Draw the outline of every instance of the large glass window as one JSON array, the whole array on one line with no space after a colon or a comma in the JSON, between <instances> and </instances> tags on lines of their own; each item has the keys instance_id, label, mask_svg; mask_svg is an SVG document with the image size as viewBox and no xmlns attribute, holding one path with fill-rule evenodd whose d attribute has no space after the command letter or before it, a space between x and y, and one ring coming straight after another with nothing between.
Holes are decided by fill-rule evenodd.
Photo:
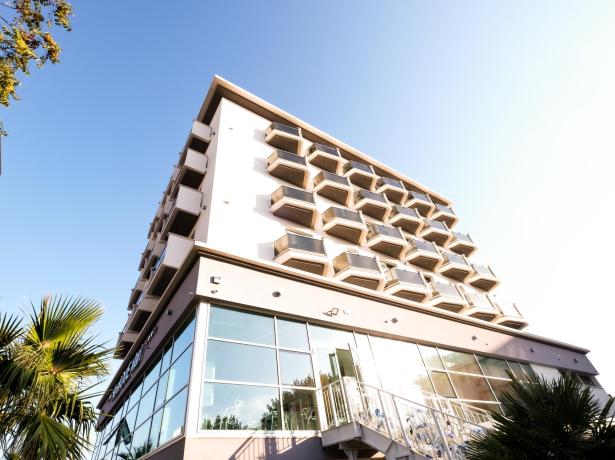
<instances>
[{"instance_id":1,"label":"large glass window","mask_svg":"<svg viewBox=\"0 0 615 460\"><path fill-rule=\"evenodd\" d=\"M310 354L281 350L279 353L281 379L281 383L285 385L301 386L308 387L313 387L315 383L314 381L312 364Z\"/></svg>"},{"instance_id":2,"label":"large glass window","mask_svg":"<svg viewBox=\"0 0 615 460\"><path fill-rule=\"evenodd\" d=\"M276 384L278 379L275 353L275 349L237 343L223 342L210 339L207 344L207 353L205 375L205 379L241 382Z\"/></svg>"},{"instance_id":3,"label":"large glass window","mask_svg":"<svg viewBox=\"0 0 615 460\"><path fill-rule=\"evenodd\" d=\"M462 399L484 401L495 401L495 398L485 378L483 377L452 373L449 374L450 378L459 398Z\"/></svg>"},{"instance_id":4,"label":"large glass window","mask_svg":"<svg viewBox=\"0 0 615 460\"><path fill-rule=\"evenodd\" d=\"M209 327L209 336L214 337L270 345L274 345L274 329L272 317L213 306L210 308Z\"/></svg>"},{"instance_id":5,"label":"large glass window","mask_svg":"<svg viewBox=\"0 0 615 460\"><path fill-rule=\"evenodd\" d=\"M162 419L160 431L159 444L162 444L179 435L183 432L185 414L187 391L185 387L182 391L165 404L162 410Z\"/></svg>"},{"instance_id":6,"label":"large glass window","mask_svg":"<svg viewBox=\"0 0 615 460\"><path fill-rule=\"evenodd\" d=\"M309 345L307 331L307 325L304 323L280 319L276 319L278 343L280 347L304 350L309 350Z\"/></svg>"},{"instance_id":7,"label":"large glass window","mask_svg":"<svg viewBox=\"0 0 615 460\"><path fill-rule=\"evenodd\" d=\"M314 430L318 429L317 411L317 405L314 391L295 389L284 389L282 394L284 421L284 425L287 430Z\"/></svg>"},{"instance_id":8,"label":"large glass window","mask_svg":"<svg viewBox=\"0 0 615 460\"><path fill-rule=\"evenodd\" d=\"M436 371L431 371L430 375L437 394L449 398L455 398L456 396L455 392L450 382L448 375L444 372Z\"/></svg>"},{"instance_id":9,"label":"large glass window","mask_svg":"<svg viewBox=\"0 0 615 460\"><path fill-rule=\"evenodd\" d=\"M494 377L509 378L509 374L510 370L506 362L506 361L498 359L481 356L478 356L478 360L483 371L485 375Z\"/></svg>"},{"instance_id":10,"label":"large glass window","mask_svg":"<svg viewBox=\"0 0 615 460\"><path fill-rule=\"evenodd\" d=\"M447 350L439 348L440 355L447 370L457 372L469 373L481 375L481 371L477 363L475 356L472 354L455 351Z\"/></svg>"}]
</instances>

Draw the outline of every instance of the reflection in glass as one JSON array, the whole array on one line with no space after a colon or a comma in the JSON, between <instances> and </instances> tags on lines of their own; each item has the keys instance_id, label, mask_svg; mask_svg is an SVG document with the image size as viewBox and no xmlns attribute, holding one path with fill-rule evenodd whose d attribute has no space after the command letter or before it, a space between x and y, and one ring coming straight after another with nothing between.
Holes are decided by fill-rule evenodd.
<instances>
[{"instance_id":1,"label":"reflection in glass","mask_svg":"<svg viewBox=\"0 0 615 460\"><path fill-rule=\"evenodd\" d=\"M416 400L421 401L423 391L433 392L433 388L428 378L416 344L377 337L371 337L372 348L384 389L401 396Z\"/></svg>"},{"instance_id":2,"label":"reflection in glass","mask_svg":"<svg viewBox=\"0 0 615 460\"><path fill-rule=\"evenodd\" d=\"M309 354L305 353L293 352L280 350L279 355L280 363L281 383L287 385L313 387L315 383L314 381L311 358Z\"/></svg>"},{"instance_id":3,"label":"reflection in glass","mask_svg":"<svg viewBox=\"0 0 615 460\"><path fill-rule=\"evenodd\" d=\"M379 387L381 384L368 337L367 335L357 333L355 336L357 347L358 363L356 363L360 374L359 379L367 384Z\"/></svg>"},{"instance_id":4,"label":"reflection in glass","mask_svg":"<svg viewBox=\"0 0 615 460\"><path fill-rule=\"evenodd\" d=\"M518 362L508 361L508 363L515 377L522 380L525 376L525 374L521 366Z\"/></svg>"},{"instance_id":5,"label":"reflection in glass","mask_svg":"<svg viewBox=\"0 0 615 460\"><path fill-rule=\"evenodd\" d=\"M420 351L423 358L425 364L428 368L445 370L441 360L436 348L428 346L420 345L418 347Z\"/></svg>"},{"instance_id":6,"label":"reflection in glass","mask_svg":"<svg viewBox=\"0 0 615 460\"><path fill-rule=\"evenodd\" d=\"M510 378L508 374L510 371L506 362L506 361L498 359L481 356L477 356L480 365L485 375L489 376L506 378Z\"/></svg>"},{"instance_id":7,"label":"reflection in glass","mask_svg":"<svg viewBox=\"0 0 615 460\"><path fill-rule=\"evenodd\" d=\"M278 380L275 349L235 343L223 342L209 339L207 345L207 352L205 378L210 379L273 384L277 384Z\"/></svg>"},{"instance_id":8,"label":"reflection in glass","mask_svg":"<svg viewBox=\"0 0 615 460\"><path fill-rule=\"evenodd\" d=\"M137 418L136 422L136 426L138 426L148 418L149 418L153 411L154 407L154 403L156 395L156 386L154 385L143 397L139 405L139 409Z\"/></svg>"},{"instance_id":9,"label":"reflection in glass","mask_svg":"<svg viewBox=\"0 0 615 460\"><path fill-rule=\"evenodd\" d=\"M490 401L495 401L495 398L488 385L487 381L484 377L456 374L449 374L452 382L457 392L459 399Z\"/></svg>"},{"instance_id":10,"label":"reflection in glass","mask_svg":"<svg viewBox=\"0 0 615 460\"><path fill-rule=\"evenodd\" d=\"M160 374L160 359L154 365L148 372L144 379L143 384L143 391L148 390L157 380Z\"/></svg>"},{"instance_id":11,"label":"reflection in glass","mask_svg":"<svg viewBox=\"0 0 615 460\"><path fill-rule=\"evenodd\" d=\"M186 348L189 344L190 345L193 341L195 321L193 318L175 338L173 345L173 353L172 360L175 360Z\"/></svg>"},{"instance_id":12,"label":"reflection in glass","mask_svg":"<svg viewBox=\"0 0 615 460\"><path fill-rule=\"evenodd\" d=\"M490 378L489 383L495 394L497 399L500 400L500 397L505 393L510 392L511 382L510 380L502 380L498 379Z\"/></svg>"},{"instance_id":13,"label":"reflection in glass","mask_svg":"<svg viewBox=\"0 0 615 460\"><path fill-rule=\"evenodd\" d=\"M154 408L156 409L162 405L166 400L166 395L167 385L169 377L169 371L166 371L160 378Z\"/></svg>"},{"instance_id":14,"label":"reflection in glass","mask_svg":"<svg viewBox=\"0 0 615 460\"><path fill-rule=\"evenodd\" d=\"M168 372L168 383L165 395L167 400L169 399L184 386L187 385L190 373L190 368L192 352L192 348L190 346L171 366Z\"/></svg>"},{"instance_id":15,"label":"reflection in glass","mask_svg":"<svg viewBox=\"0 0 615 460\"><path fill-rule=\"evenodd\" d=\"M213 306L210 311L209 328L209 336L250 342L270 345L274 345L274 333L273 318L268 316L234 310Z\"/></svg>"},{"instance_id":16,"label":"reflection in glass","mask_svg":"<svg viewBox=\"0 0 615 460\"><path fill-rule=\"evenodd\" d=\"M442 349L440 347L439 351L443 362L446 368L450 371L469 373L481 375L482 374L474 356L472 354L448 350Z\"/></svg>"},{"instance_id":17,"label":"reflection in glass","mask_svg":"<svg viewBox=\"0 0 615 460\"><path fill-rule=\"evenodd\" d=\"M163 409L160 409L153 415L152 419L151 428L149 436L149 442L153 449L159 446L159 441L158 443L159 438L161 425Z\"/></svg>"},{"instance_id":18,"label":"reflection in glass","mask_svg":"<svg viewBox=\"0 0 615 460\"><path fill-rule=\"evenodd\" d=\"M185 414L186 404L187 388L178 394L164 406L163 410L159 441L160 445L171 439L181 434L183 430Z\"/></svg>"},{"instance_id":19,"label":"reflection in glass","mask_svg":"<svg viewBox=\"0 0 615 460\"><path fill-rule=\"evenodd\" d=\"M167 344L164 349L164 351L161 360L162 364L161 365L161 370L163 371L167 369L170 364L172 355L173 347L172 349L172 344Z\"/></svg>"},{"instance_id":20,"label":"reflection in glass","mask_svg":"<svg viewBox=\"0 0 615 460\"><path fill-rule=\"evenodd\" d=\"M322 386L325 386L331 382L339 379L340 374L335 353L328 350L318 349L316 351L316 355L320 380Z\"/></svg>"},{"instance_id":21,"label":"reflection in glass","mask_svg":"<svg viewBox=\"0 0 615 460\"><path fill-rule=\"evenodd\" d=\"M140 426L133 434L133 438L131 447L130 451L132 459L137 459L143 456L150 451L152 447L148 437L150 425L150 420Z\"/></svg>"},{"instance_id":22,"label":"reflection in glass","mask_svg":"<svg viewBox=\"0 0 615 460\"><path fill-rule=\"evenodd\" d=\"M314 391L293 389L283 389L283 397L284 429L289 430L318 430L318 425L317 405Z\"/></svg>"},{"instance_id":23,"label":"reflection in glass","mask_svg":"<svg viewBox=\"0 0 615 460\"><path fill-rule=\"evenodd\" d=\"M278 346L288 348L292 348L305 350L309 350L307 331L307 327L305 323L298 322L280 319L276 319L277 326Z\"/></svg>"},{"instance_id":24,"label":"reflection in glass","mask_svg":"<svg viewBox=\"0 0 615 460\"><path fill-rule=\"evenodd\" d=\"M352 332L316 326L310 324L309 329L311 344L312 348L323 348L336 349L334 348L348 349L350 345L354 346L355 344Z\"/></svg>"},{"instance_id":25,"label":"reflection in glass","mask_svg":"<svg viewBox=\"0 0 615 460\"><path fill-rule=\"evenodd\" d=\"M530 365L526 363L519 363L522 368L529 377L536 377L536 374Z\"/></svg>"},{"instance_id":26,"label":"reflection in glass","mask_svg":"<svg viewBox=\"0 0 615 460\"><path fill-rule=\"evenodd\" d=\"M437 371L432 371L430 374L435 390L438 395L450 398L456 398L455 392L446 373Z\"/></svg>"},{"instance_id":27,"label":"reflection in glass","mask_svg":"<svg viewBox=\"0 0 615 460\"><path fill-rule=\"evenodd\" d=\"M204 383L201 416L201 429L212 430L272 430L281 429L279 415L279 394L277 388L252 386L234 384Z\"/></svg>"}]
</instances>

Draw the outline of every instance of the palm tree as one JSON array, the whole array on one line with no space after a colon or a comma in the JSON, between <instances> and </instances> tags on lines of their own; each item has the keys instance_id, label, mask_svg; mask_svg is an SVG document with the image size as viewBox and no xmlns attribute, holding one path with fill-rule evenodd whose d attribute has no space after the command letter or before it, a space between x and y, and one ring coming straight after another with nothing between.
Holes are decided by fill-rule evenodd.
<instances>
[{"instance_id":1,"label":"palm tree","mask_svg":"<svg viewBox=\"0 0 615 460\"><path fill-rule=\"evenodd\" d=\"M510 391L500 397L502 413L493 413L494 428L481 435L476 436L469 445L467 456L468 460L513 460L546 459L569 460L610 459L615 458L615 425L609 415L614 399L610 398L604 407L593 397L590 388L586 386L574 375L567 374L558 379L548 380L536 377L526 381L513 380Z\"/></svg>"},{"instance_id":2,"label":"palm tree","mask_svg":"<svg viewBox=\"0 0 615 460\"><path fill-rule=\"evenodd\" d=\"M8 458L19 458L23 460L81 459L89 448L88 436L96 420L97 415L90 400L95 395L90 391L108 371L107 366L112 350L95 343L90 333L91 326L102 316L102 307L97 303L89 299L55 296L42 298L39 307L32 306L32 313L24 326L18 318L0 313L0 451Z\"/></svg>"}]
</instances>

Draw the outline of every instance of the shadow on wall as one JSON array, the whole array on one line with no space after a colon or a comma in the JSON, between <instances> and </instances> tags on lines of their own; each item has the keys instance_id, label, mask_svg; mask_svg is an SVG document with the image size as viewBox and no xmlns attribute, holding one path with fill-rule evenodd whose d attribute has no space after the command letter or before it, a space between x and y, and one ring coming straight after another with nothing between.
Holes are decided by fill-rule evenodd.
<instances>
[{"instance_id":1,"label":"shadow on wall","mask_svg":"<svg viewBox=\"0 0 615 460\"><path fill-rule=\"evenodd\" d=\"M229 458L229 460L273 460L300 459L311 460L333 458L335 457L328 456L326 451L322 449L320 438L256 438L252 437L245 440Z\"/></svg>"}]
</instances>

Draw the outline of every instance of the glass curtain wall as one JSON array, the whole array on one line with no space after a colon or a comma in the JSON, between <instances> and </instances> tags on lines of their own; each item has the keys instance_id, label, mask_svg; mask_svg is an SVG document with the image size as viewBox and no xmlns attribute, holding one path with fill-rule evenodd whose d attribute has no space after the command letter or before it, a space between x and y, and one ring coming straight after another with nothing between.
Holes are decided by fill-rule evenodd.
<instances>
[{"instance_id":1,"label":"glass curtain wall","mask_svg":"<svg viewBox=\"0 0 615 460\"><path fill-rule=\"evenodd\" d=\"M124 398L124 402L99 435L97 439L93 459L137 459L181 434L184 426L187 390L192 354L192 345L194 334L194 319L192 319L177 332L163 348L162 352L137 384L132 392Z\"/></svg>"},{"instance_id":2,"label":"glass curtain wall","mask_svg":"<svg viewBox=\"0 0 615 460\"><path fill-rule=\"evenodd\" d=\"M319 421L315 389L346 375L420 403L436 395L481 408L497 409L499 395L508 390L510 383L509 372L521 378L533 372L528 364L509 361L330 328L268 315L211 305L209 316L204 377L201 399L200 430L317 430Z\"/></svg>"}]
</instances>

